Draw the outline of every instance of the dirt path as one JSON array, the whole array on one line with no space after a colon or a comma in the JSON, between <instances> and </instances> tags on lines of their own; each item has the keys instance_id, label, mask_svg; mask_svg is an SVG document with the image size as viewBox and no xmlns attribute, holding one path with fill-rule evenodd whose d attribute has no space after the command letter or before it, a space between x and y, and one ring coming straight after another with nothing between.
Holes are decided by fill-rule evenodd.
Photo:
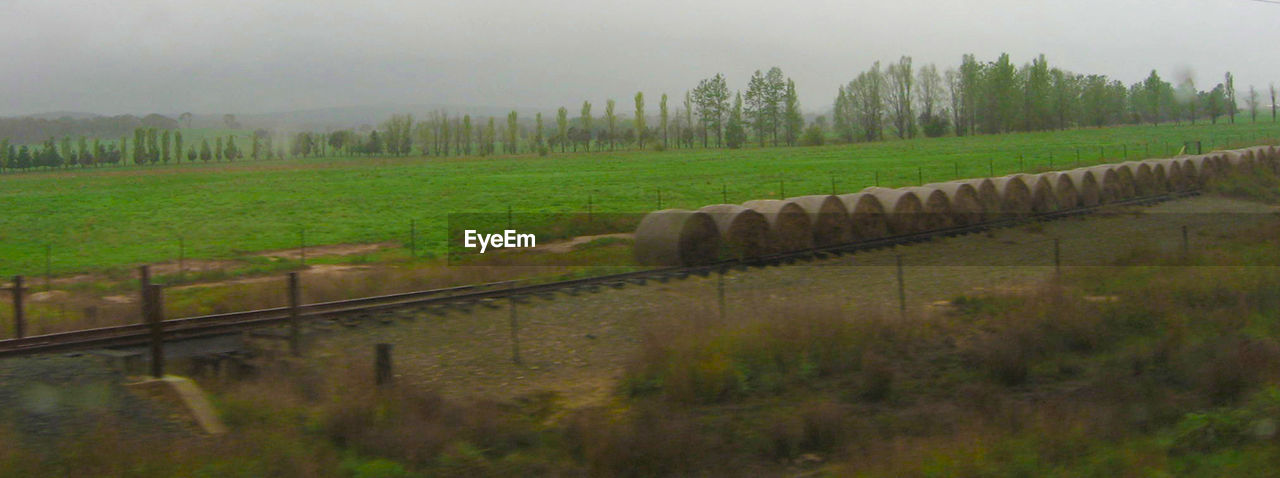
<instances>
[{"instance_id":1,"label":"dirt path","mask_svg":"<svg viewBox=\"0 0 1280 478\"><path fill-rule=\"evenodd\" d=\"M697 309L716 310L716 278L695 278L576 296L558 295L550 301L537 298L517 307L521 364L512 364L511 314L506 302L438 316L424 312L404 313L398 322L319 334L309 357L330 367L370 367L374 342L393 343L398 380L434 387L449 396L507 398L545 389L559 392L570 406L607 401L630 356L636 351L644 326L655 318ZM1136 245L1167 251L1181 247L1181 225L1189 226L1193 248L1272 219L1276 208L1215 197L1197 197L1150 207L946 239L807 264L731 273L726 276L727 310L731 317L785 298L836 302L854 310L882 310L897 314L896 255L902 254L909 312L923 313L958 295L1007 288L1042 280L1052 272L1052 238L1059 238L1065 264L1097 264L1116 259ZM1195 214L1227 212L1258 213L1253 215Z\"/></svg>"}]
</instances>

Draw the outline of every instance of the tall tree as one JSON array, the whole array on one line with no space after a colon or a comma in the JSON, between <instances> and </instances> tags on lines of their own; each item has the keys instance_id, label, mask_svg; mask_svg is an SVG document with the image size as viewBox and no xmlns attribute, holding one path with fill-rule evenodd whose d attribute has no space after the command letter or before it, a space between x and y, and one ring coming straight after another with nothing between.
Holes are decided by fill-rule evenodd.
<instances>
[{"instance_id":1,"label":"tall tree","mask_svg":"<svg viewBox=\"0 0 1280 478\"><path fill-rule=\"evenodd\" d=\"M224 156L223 142L222 137L215 137L215 144L214 155L216 161L221 161ZM308 153L310 145L309 141L305 141L308 148ZM307 135L307 136L309 140L309 135Z\"/></svg>"},{"instance_id":2,"label":"tall tree","mask_svg":"<svg viewBox=\"0 0 1280 478\"><path fill-rule=\"evenodd\" d=\"M645 102L643 92L637 92L634 98L635 108L635 116L633 122L633 127L636 133L636 137L639 149L644 150L645 142L647 135L647 122L645 116Z\"/></svg>"},{"instance_id":3,"label":"tall tree","mask_svg":"<svg viewBox=\"0 0 1280 478\"><path fill-rule=\"evenodd\" d=\"M804 120L801 112L797 94L795 88L794 83L789 77L786 82L786 87L783 99L784 106L783 113L785 141L788 146L795 146L804 127Z\"/></svg>"},{"instance_id":4,"label":"tall tree","mask_svg":"<svg viewBox=\"0 0 1280 478\"><path fill-rule=\"evenodd\" d=\"M514 154L518 153L517 136L518 138L518 117L516 111L512 110L507 117L507 124L506 137L507 141L506 152L509 154Z\"/></svg>"},{"instance_id":5,"label":"tall tree","mask_svg":"<svg viewBox=\"0 0 1280 478\"><path fill-rule=\"evenodd\" d=\"M746 140L746 132L743 123L743 109L742 94L739 92L735 94L733 106L730 111L726 128L726 145L731 149L739 149Z\"/></svg>"},{"instance_id":6,"label":"tall tree","mask_svg":"<svg viewBox=\"0 0 1280 478\"><path fill-rule=\"evenodd\" d=\"M175 162L180 163L181 158L180 157L183 151L183 140L182 135L180 130L175 130L173 133L174 148Z\"/></svg>"},{"instance_id":7,"label":"tall tree","mask_svg":"<svg viewBox=\"0 0 1280 478\"><path fill-rule=\"evenodd\" d=\"M685 117L686 132L681 132L681 138L685 144L686 148L693 148L693 137L692 133L693 123L693 108L692 93L687 90L683 102Z\"/></svg>"},{"instance_id":8,"label":"tall tree","mask_svg":"<svg viewBox=\"0 0 1280 478\"><path fill-rule=\"evenodd\" d=\"M160 143L161 141L161 151L162 149L161 158L162 162L166 164L170 161L171 156L170 131L166 129L161 134Z\"/></svg>"},{"instance_id":9,"label":"tall tree","mask_svg":"<svg viewBox=\"0 0 1280 478\"><path fill-rule=\"evenodd\" d=\"M889 110L896 133L900 139L915 137L915 118L912 109L912 95L914 88L914 75L912 65L912 58L908 56L902 56L898 62L888 66L886 74L887 84L886 99L889 105Z\"/></svg>"},{"instance_id":10,"label":"tall tree","mask_svg":"<svg viewBox=\"0 0 1280 478\"><path fill-rule=\"evenodd\" d=\"M928 64L923 66L918 70L915 85L916 90L915 95L922 111L918 117L921 121L923 128L928 129L930 124L936 123L939 116L945 120L945 115L939 115L944 95L942 80L935 65Z\"/></svg>"},{"instance_id":11,"label":"tall tree","mask_svg":"<svg viewBox=\"0 0 1280 478\"><path fill-rule=\"evenodd\" d=\"M1237 111L1238 107L1233 75L1228 71L1225 75L1223 99L1224 99L1225 103L1226 114L1228 114L1230 123L1234 125L1234 118Z\"/></svg>"},{"instance_id":12,"label":"tall tree","mask_svg":"<svg viewBox=\"0 0 1280 478\"><path fill-rule=\"evenodd\" d=\"M536 146L540 151L543 146L543 127L542 112L537 112L535 118L536 127L535 142Z\"/></svg>"},{"instance_id":13,"label":"tall tree","mask_svg":"<svg viewBox=\"0 0 1280 478\"><path fill-rule=\"evenodd\" d=\"M568 125L567 108L561 106L557 112L557 130L556 141L559 145L562 153L565 152L566 144L568 140Z\"/></svg>"},{"instance_id":14,"label":"tall tree","mask_svg":"<svg viewBox=\"0 0 1280 478\"><path fill-rule=\"evenodd\" d=\"M765 75L766 88L765 109L768 120L773 146L778 146L778 133L784 126L784 103L786 99L786 92L788 79L785 79L782 70L774 65Z\"/></svg>"},{"instance_id":15,"label":"tall tree","mask_svg":"<svg viewBox=\"0 0 1280 478\"><path fill-rule=\"evenodd\" d=\"M883 99L884 81L879 62L874 62L871 69L861 73L847 85L845 90L847 97L851 99L850 106L857 121L860 130L865 141L878 141L883 139L884 100Z\"/></svg>"},{"instance_id":16,"label":"tall tree","mask_svg":"<svg viewBox=\"0 0 1280 478\"><path fill-rule=\"evenodd\" d=\"M495 143L497 139L496 132L496 121L494 117L490 116L487 123L486 132L485 131L487 137L486 144L487 154L493 154L495 151Z\"/></svg>"},{"instance_id":17,"label":"tall tree","mask_svg":"<svg viewBox=\"0 0 1280 478\"><path fill-rule=\"evenodd\" d=\"M666 93L663 93L660 99L660 126L662 134L663 144L663 148L665 149L669 147L668 142L669 118L668 111L668 97Z\"/></svg>"},{"instance_id":18,"label":"tall tree","mask_svg":"<svg viewBox=\"0 0 1280 478\"><path fill-rule=\"evenodd\" d=\"M610 152L614 150L615 141L617 137L615 107L616 105L614 99L608 99L606 103L605 117L607 128L607 133Z\"/></svg>"},{"instance_id":19,"label":"tall tree","mask_svg":"<svg viewBox=\"0 0 1280 478\"><path fill-rule=\"evenodd\" d=\"M702 124L704 148L708 145L708 129L715 134L717 147L721 147L723 143L723 131L724 121L729 109L729 95L726 81L722 74L718 73L711 78L702 80L694 90L694 100L697 104L698 112Z\"/></svg>"},{"instance_id":20,"label":"tall tree","mask_svg":"<svg viewBox=\"0 0 1280 478\"><path fill-rule=\"evenodd\" d=\"M1256 123L1259 104L1260 104L1258 94L1254 86L1250 84L1248 95L1246 99L1246 103L1249 109L1251 119L1251 123Z\"/></svg>"},{"instance_id":21,"label":"tall tree","mask_svg":"<svg viewBox=\"0 0 1280 478\"><path fill-rule=\"evenodd\" d=\"M591 103L588 101L584 101L581 108L580 117L583 129L583 133L582 137L584 145L584 149L589 152L591 149L591 141L593 129L593 120L591 111L592 107Z\"/></svg>"},{"instance_id":22,"label":"tall tree","mask_svg":"<svg viewBox=\"0 0 1280 478\"><path fill-rule=\"evenodd\" d=\"M148 150L149 156L148 161L153 164L158 163L160 158L160 150L158 142L158 131L154 128L148 128L147 136L148 144Z\"/></svg>"},{"instance_id":23,"label":"tall tree","mask_svg":"<svg viewBox=\"0 0 1280 478\"><path fill-rule=\"evenodd\" d=\"M209 144L207 138L202 139L200 154L200 159L206 163L212 159L213 155ZM135 150L137 149L135 146Z\"/></svg>"},{"instance_id":24,"label":"tall tree","mask_svg":"<svg viewBox=\"0 0 1280 478\"><path fill-rule=\"evenodd\" d=\"M760 70L756 70L748 82L746 97L746 113L748 120L760 146L763 147L768 137L767 133L772 131L771 122L773 118L769 110L769 104L771 93L766 77Z\"/></svg>"}]
</instances>

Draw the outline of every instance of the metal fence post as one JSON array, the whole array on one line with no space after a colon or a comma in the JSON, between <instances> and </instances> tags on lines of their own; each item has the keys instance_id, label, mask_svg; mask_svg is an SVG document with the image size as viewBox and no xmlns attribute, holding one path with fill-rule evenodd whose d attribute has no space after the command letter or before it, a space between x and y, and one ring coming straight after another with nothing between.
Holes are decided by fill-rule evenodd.
<instances>
[{"instance_id":1,"label":"metal fence post","mask_svg":"<svg viewBox=\"0 0 1280 478\"><path fill-rule=\"evenodd\" d=\"M289 272L288 277L289 324L290 328L289 345L291 354L296 357L301 355L300 346L300 281L298 272Z\"/></svg>"},{"instance_id":2,"label":"metal fence post","mask_svg":"<svg viewBox=\"0 0 1280 478\"><path fill-rule=\"evenodd\" d=\"M162 290L161 285L150 284L144 290L146 320L149 327L150 337L151 373L154 378L162 378L164 374L163 327Z\"/></svg>"}]
</instances>

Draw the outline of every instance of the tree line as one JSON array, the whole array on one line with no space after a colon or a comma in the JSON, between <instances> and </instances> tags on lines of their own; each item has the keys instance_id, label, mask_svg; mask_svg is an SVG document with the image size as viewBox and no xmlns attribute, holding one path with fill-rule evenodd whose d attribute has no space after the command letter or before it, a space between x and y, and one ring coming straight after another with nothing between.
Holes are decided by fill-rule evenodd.
<instances>
[{"instance_id":1,"label":"tree line","mask_svg":"<svg viewBox=\"0 0 1280 478\"><path fill-rule=\"evenodd\" d=\"M876 62L838 88L829 115L816 116L807 122L792 80L777 67L754 71L743 90L730 90L726 76L718 73L701 80L673 103L665 92L660 96L654 116L642 91L633 95L631 112L621 112L615 99L606 99L602 112L589 100L583 101L574 116L562 105L551 119L539 112L523 118L514 109L503 118L436 111L417 121L412 115L394 115L378 126L322 132L297 132L282 139L282 145L273 144L273 135L260 129L252 134L249 157L259 159L318 156L412 155L451 156L608 151L683 148L727 148L812 145L905 139L921 136L993 134L1126 124L1234 121L1244 111L1255 122L1266 99L1253 86L1238 96L1231 72L1207 89L1199 89L1188 75L1172 84L1154 70L1143 80L1129 85L1101 74L1080 74L1049 65L1043 54L1018 67L1006 53L986 63L967 53L958 65L941 70L934 64L916 66L908 55L886 64ZM176 121L157 115L144 118L116 117L120 121L160 122L167 127L134 127L133 150L124 136L115 144L79 139L78 148L72 148L70 137L16 148L7 141L0 143L0 167L11 169L128 163L147 164L187 161L236 160L246 156L233 137L184 149ZM1277 120L1275 87L1269 87L1271 120ZM226 125L235 125L234 116L226 115ZM21 123L46 121L22 119Z\"/></svg>"},{"instance_id":2,"label":"tree line","mask_svg":"<svg viewBox=\"0 0 1280 478\"><path fill-rule=\"evenodd\" d=\"M0 139L0 172L41 168L49 169L128 164L138 165L180 163L185 158L188 162L233 161L246 158L257 159L282 159L286 157L283 148L273 149L272 135L264 130L254 131L250 137L248 154L237 144L235 135L213 137L212 144L208 138L202 138L199 145L187 144L184 151L184 139L181 130L149 128L134 128L131 139L126 134L113 141L81 136L74 141L67 135L59 141L51 138L36 144L15 144L7 139Z\"/></svg>"}]
</instances>

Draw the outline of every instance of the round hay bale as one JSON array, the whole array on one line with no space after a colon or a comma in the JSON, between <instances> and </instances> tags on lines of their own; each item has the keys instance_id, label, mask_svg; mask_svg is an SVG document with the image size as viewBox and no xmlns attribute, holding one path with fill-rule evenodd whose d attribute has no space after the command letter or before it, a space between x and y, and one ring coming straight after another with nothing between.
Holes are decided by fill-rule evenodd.
<instances>
[{"instance_id":1,"label":"round hay bale","mask_svg":"<svg viewBox=\"0 0 1280 478\"><path fill-rule=\"evenodd\" d=\"M1184 174L1187 174L1188 168L1192 171L1196 180L1196 184L1200 187L1204 186L1217 175L1214 168L1213 161L1209 155L1189 156L1184 162Z\"/></svg>"},{"instance_id":2,"label":"round hay bale","mask_svg":"<svg viewBox=\"0 0 1280 478\"><path fill-rule=\"evenodd\" d=\"M1223 155L1228 172L1244 172L1252 170L1255 162L1253 152L1248 150L1234 150L1224 152Z\"/></svg>"},{"instance_id":3,"label":"round hay bale","mask_svg":"<svg viewBox=\"0 0 1280 478\"><path fill-rule=\"evenodd\" d=\"M768 253L769 223L763 215L753 210L735 204L721 204L702 207L698 211L708 214L714 221L720 236L721 257L727 259L740 259L757 257Z\"/></svg>"},{"instance_id":4,"label":"round hay bale","mask_svg":"<svg viewBox=\"0 0 1280 478\"><path fill-rule=\"evenodd\" d=\"M1013 175L1021 179L1029 187L1032 212L1039 213L1051 212L1057 210L1059 207L1057 200L1058 199L1052 186L1046 178L1038 174L1017 174Z\"/></svg>"},{"instance_id":5,"label":"round hay bale","mask_svg":"<svg viewBox=\"0 0 1280 478\"><path fill-rule=\"evenodd\" d=\"M1006 176L991 179L1000 197L1000 214L1005 215L1024 215L1032 213L1031 192L1024 180L1016 176Z\"/></svg>"},{"instance_id":6,"label":"round hay bale","mask_svg":"<svg viewBox=\"0 0 1280 478\"><path fill-rule=\"evenodd\" d=\"M885 208L875 196L864 192L839 195L838 197L848 212L852 226L853 241L860 241L881 238L887 236L889 232Z\"/></svg>"},{"instance_id":7,"label":"round hay bale","mask_svg":"<svg viewBox=\"0 0 1280 478\"><path fill-rule=\"evenodd\" d=\"M1124 198L1124 186L1119 175L1111 165L1100 165L1086 168L1095 178L1099 187L1100 197L1101 203L1111 203Z\"/></svg>"},{"instance_id":8,"label":"round hay bale","mask_svg":"<svg viewBox=\"0 0 1280 478\"><path fill-rule=\"evenodd\" d=\"M933 231L954 226L954 213L949 199L945 192L936 188L920 186L901 188L915 194L921 201L923 208L917 221L918 232Z\"/></svg>"},{"instance_id":9,"label":"round hay bale","mask_svg":"<svg viewBox=\"0 0 1280 478\"><path fill-rule=\"evenodd\" d=\"M909 191L876 187L870 187L861 191L872 196L883 206L886 216L886 223L891 234L898 235L914 233L919 231L917 221L924 208L923 203L917 195Z\"/></svg>"},{"instance_id":10,"label":"round hay bale","mask_svg":"<svg viewBox=\"0 0 1280 478\"><path fill-rule=\"evenodd\" d=\"M812 226L815 246L822 247L848 243L853 241L852 226L847 209L836 195L811 195L792 198L787 199L802 207L809 216Z\"/></svg>"},{"instance_id":11,"label":"round hay bale","mask_svg":"<svg viewBox=\"0 0 1280 478\"><path fill-rule=\"evenodd\" d=\"M945 193L951 207L953 222L958 225L970 225L982 222L985 216L986 211L978 196L976 189L967 182L956 181L952 182L934 183L925 185L924 187L932 187Z\"/></svg>"},{"instance_id":12,"label":"round hay bale","mask_svg":"<svg viewBox=\"0 0 1280 478\"><path fill-rule=\"evenodd\" d=\"M1102 203L1102 194L1099 183L1094 172L1087 169L1073 169L1062 173L1071 179L1076 190L1079 205L1085 207L1093 207Z\"/></svg>"},{"instance_id":13,"label":"round hay bale","mask_svg":"<svg viewBox=\"0 0 1280 478\"><path fill-rule=\"evenodd\" d=\"M995 219L1001 212L1001 197L995 186L993 181L989 178L981 178L966 181L975 189L979 201L983 209L985 219Z\"/></svg>"},{"instance_id":14,"label":"round hay bale","mask_svg":"<svg viewBox=\"0 0 1280 478\"><path fill-rule=\"evenodd\" d=\"M1079 192L1075 185L1074 180L1064 172L1047 172L1040 175L1047 180L1056 198L1058 207L1062 209L1072 209L1080 206L1080 201Z\"/></svg>"},{"instance_id":15,"label":"round hay bale","mask_svg":"<svg viewBox=\"0 0 1280 478\"><path fill-rule=\"evenodd\" d=\"M1135 195L1140 197L1151 196L1158 193L1156 178L1149 164L1133 161L1129 162L1121 163L1121 166L1129 168L1133 176L1133 180L1135 191Z\"/></svg>"},{"instance_id":16,"label":"round hay bale","mask_svg":"<svg viewBox=\"0 0 1280 478\"><path fill-rule=\"evenodd\" d=\"M1165 166L1165 175L1169 180L1169 191L1187 191L1190 186L1187 180L1187 173L1183 173L1183 163L1175 159L1166 159L1161 161Z\"/></svg>"},{"instance_id":17,"label":"round hay bale","mask_svg":"<svg viewBox=\"0 0 1280 478\"><path fill-rule=\"evenodd\" d=\"M712 262L718 257L720 236L714 221L707 213L676 209L668 209L649 213L641 221L636 231L634 252L638 262L644 265L667 266L686 266Z\"/></svg>"},{"instance_id":18,"label":"round hay bale","mask_svg":"<svg viewBox=\"0 0 1280 478\"><path fill-rule=\"evenodd\" d=\"M803 208L791 201L777 200L754 200L743 203L744 207L751 209L763 215L769 224L769 253L789 252L813 248L813 241L812 222Z\"/></svg>"},{"instance_id":19,"label":"round hay bale","mask_svg":"<svg viewBox=\"0 0 1280 478\"><path fill-rule=\"evenodd\" d=\"M1132 198L1137 196L1137 186L1135 183L1134 172L1128 165L1122 164L1115 164L1111 166L1119 177L1122 188L1121 199L1125 199Z\"/></svg>"},{"instance_id":20,"label":"round hay bale","mask_svg":"<svg viewBox=\"0 0 1280 478\"><path fill-rule=\"evenodd\" d=\"M1167 171L1167 165L1165 161L1151 160L1140 162L1148 167L1154 179L1155 185L1155 193L1162 194L1167 192L1172 189Z\"/></svg>"}]
</instances>

